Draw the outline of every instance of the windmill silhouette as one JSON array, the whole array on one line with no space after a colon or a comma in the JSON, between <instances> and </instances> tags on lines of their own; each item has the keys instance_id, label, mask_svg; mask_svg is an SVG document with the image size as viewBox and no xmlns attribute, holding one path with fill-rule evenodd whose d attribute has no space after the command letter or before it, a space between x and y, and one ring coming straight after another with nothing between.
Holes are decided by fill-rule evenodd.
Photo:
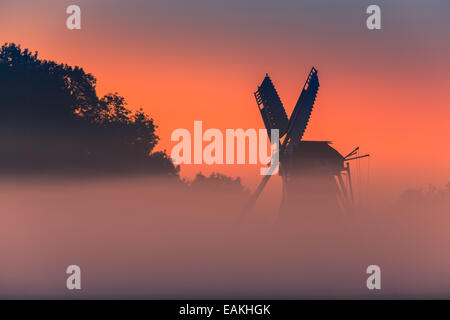
<instances>
[{"instance_id":1,"label":"windmill silhouette","mask_svg":"<svg viewBox=\"0 0 450 320\"><path fill-rule=\"evenodd\" d=\"M341 155L338 151L331 147L329 141L307 141L301 140L307 127L319 88L318 71L313 67L310 72L289 120L280 98L270 78L267 73L259 88L254 94L265 126L270 137L271 129L279 129L279 174L282 179L282 193L280 209L280 218L290 221L303 213L316 214L341 210L348 212L353 211L353 191L350 170L349 161L369 156L368 154L360 156L357 154L359 147L345 156ZM250 211L272 175L266 175L255 190L244 209L243 213Z\"/></svg>"}]
</instances>

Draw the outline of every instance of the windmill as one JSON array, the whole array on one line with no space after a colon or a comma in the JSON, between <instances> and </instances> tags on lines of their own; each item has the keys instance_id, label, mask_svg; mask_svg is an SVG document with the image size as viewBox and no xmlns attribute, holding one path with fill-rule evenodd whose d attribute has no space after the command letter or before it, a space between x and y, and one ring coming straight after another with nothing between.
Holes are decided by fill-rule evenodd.
<instances>
[{"instance_id":1,"label":"windmill","mask_svg":"<svg viewBox=\"0 0 450 320\"><path fill-rule=\"evenodd\" d=\"M290 118L288 118L280 98L270 78L267 73L254 95L265 126L270 137L271 129L279 129L279 174L282 179L282 193L280 209L280 218L290 221L292 217L297 217L303 212L307 211L311 214L317 214L329 211L343 210L349 212L353 210L353 193L349 161L369 156L365 155L359 156L357 147L345 157L329 145L332 143L328 141L306 141L302 139L310 118L319 87L318 71L313 67L308 76ZM243 212L251 210L272 175L266 175L252 194Z\"/></svg>"}]
</instances>

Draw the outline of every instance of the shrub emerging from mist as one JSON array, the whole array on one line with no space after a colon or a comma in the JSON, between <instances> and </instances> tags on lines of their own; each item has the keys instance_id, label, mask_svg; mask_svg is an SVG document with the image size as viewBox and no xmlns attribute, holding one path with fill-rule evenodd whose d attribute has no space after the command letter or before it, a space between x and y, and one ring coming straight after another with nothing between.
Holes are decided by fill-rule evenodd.
<instances>
[{"instance_id":1,"label":"shrub emerging from mist","mask_svg":"<svg viewBox=\"0 0 450 320\"><path fill-rule=\"evenodd\" d=\"M189 183L191 190L208 190L222 192L232 193L237 194L248 195L250 191L243 186L239 177L235 178L230 177L219 173L213 173L208 177L200 173L196 175L193 181Z\"/></svg>"},{"instance_id":2,"label":"shrub emerging from mist","mask_svg":"<svg viewBox=\"0 0 450 320\"><path fill-rule=\"evenodd\" d=\"M108 94L100 98L96 94L96 78L79 67L73 67L52 61L39 59L37 52L33 53L15 44L6 44L1 47L0 56L0 148L4 151L0 160L0 170L4 173L53 173L74 174L87 173L91 174L112 173L116 174L147 173L178 176L179 168L174 165L165 152L153 152L159 139L155 132L156 126L153 119L141 110L131 111L125 99L116 93Z\"/></svg>"},{"instance_id":3,"label":"shrub emerging from mist","mask_svg":"<svg viewBox=\"0 0 450 320\"><path fill-rule=\"evenodd\" d=\"M427 213L423 210L436 209L443 212L450 208L450 183L448 183L443 187L437 187L430 185L425 189L421 188L417 189L410 189L406 190L401 194L400 198L397 203L397 206L410 212L420 211L421 213Z\"/></svg>"}]
</instances>

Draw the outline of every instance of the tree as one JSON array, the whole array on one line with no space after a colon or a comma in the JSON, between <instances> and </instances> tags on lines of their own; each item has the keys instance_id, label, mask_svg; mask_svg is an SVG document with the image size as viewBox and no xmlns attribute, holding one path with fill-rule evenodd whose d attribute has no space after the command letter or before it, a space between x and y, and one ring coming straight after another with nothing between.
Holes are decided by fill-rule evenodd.
<instances>
[{"instance_id":1,"label":"tree","mask_svg":"<svg viewBox=\"0 0 450 320\"><path fill-rule=\"evenodd\" d=\"M141 109L132 112L125 99L116 93L106 95L99 99L96 92L96 78L79 67L73 67L51 61L38 59L38 52L33 53L15 44L3 44L0 53L0 136L0 149L9 151L0 158L0 171L5 172L32 172L95 173L148 173L178 176L179 167L175 167L164 151L152 152L159 141L154 120Z\"/></svg>"}]
</instances>

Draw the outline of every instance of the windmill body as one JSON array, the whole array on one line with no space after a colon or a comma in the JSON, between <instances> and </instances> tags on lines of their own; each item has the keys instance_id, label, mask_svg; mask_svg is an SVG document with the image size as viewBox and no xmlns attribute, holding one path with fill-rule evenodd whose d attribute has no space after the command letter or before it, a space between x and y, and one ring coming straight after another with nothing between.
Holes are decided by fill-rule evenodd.
<instances>
[{"instance_id":1,"label":"windmill body","mask_svg":"<svg viewBox=\"0 0 450 320\"><path fill-rule=\"evenodd\" d=\"M283 190L279 218L283 220L290 221L306 218L319 218L324 216L333 215L340 212L343 198L339 187L339 180L335 179L345 171L344 157L326 141L301 141L292 148L292 152L283 154L280 159L280 174L282 178Z\"/></svg>"}]
</instances>

